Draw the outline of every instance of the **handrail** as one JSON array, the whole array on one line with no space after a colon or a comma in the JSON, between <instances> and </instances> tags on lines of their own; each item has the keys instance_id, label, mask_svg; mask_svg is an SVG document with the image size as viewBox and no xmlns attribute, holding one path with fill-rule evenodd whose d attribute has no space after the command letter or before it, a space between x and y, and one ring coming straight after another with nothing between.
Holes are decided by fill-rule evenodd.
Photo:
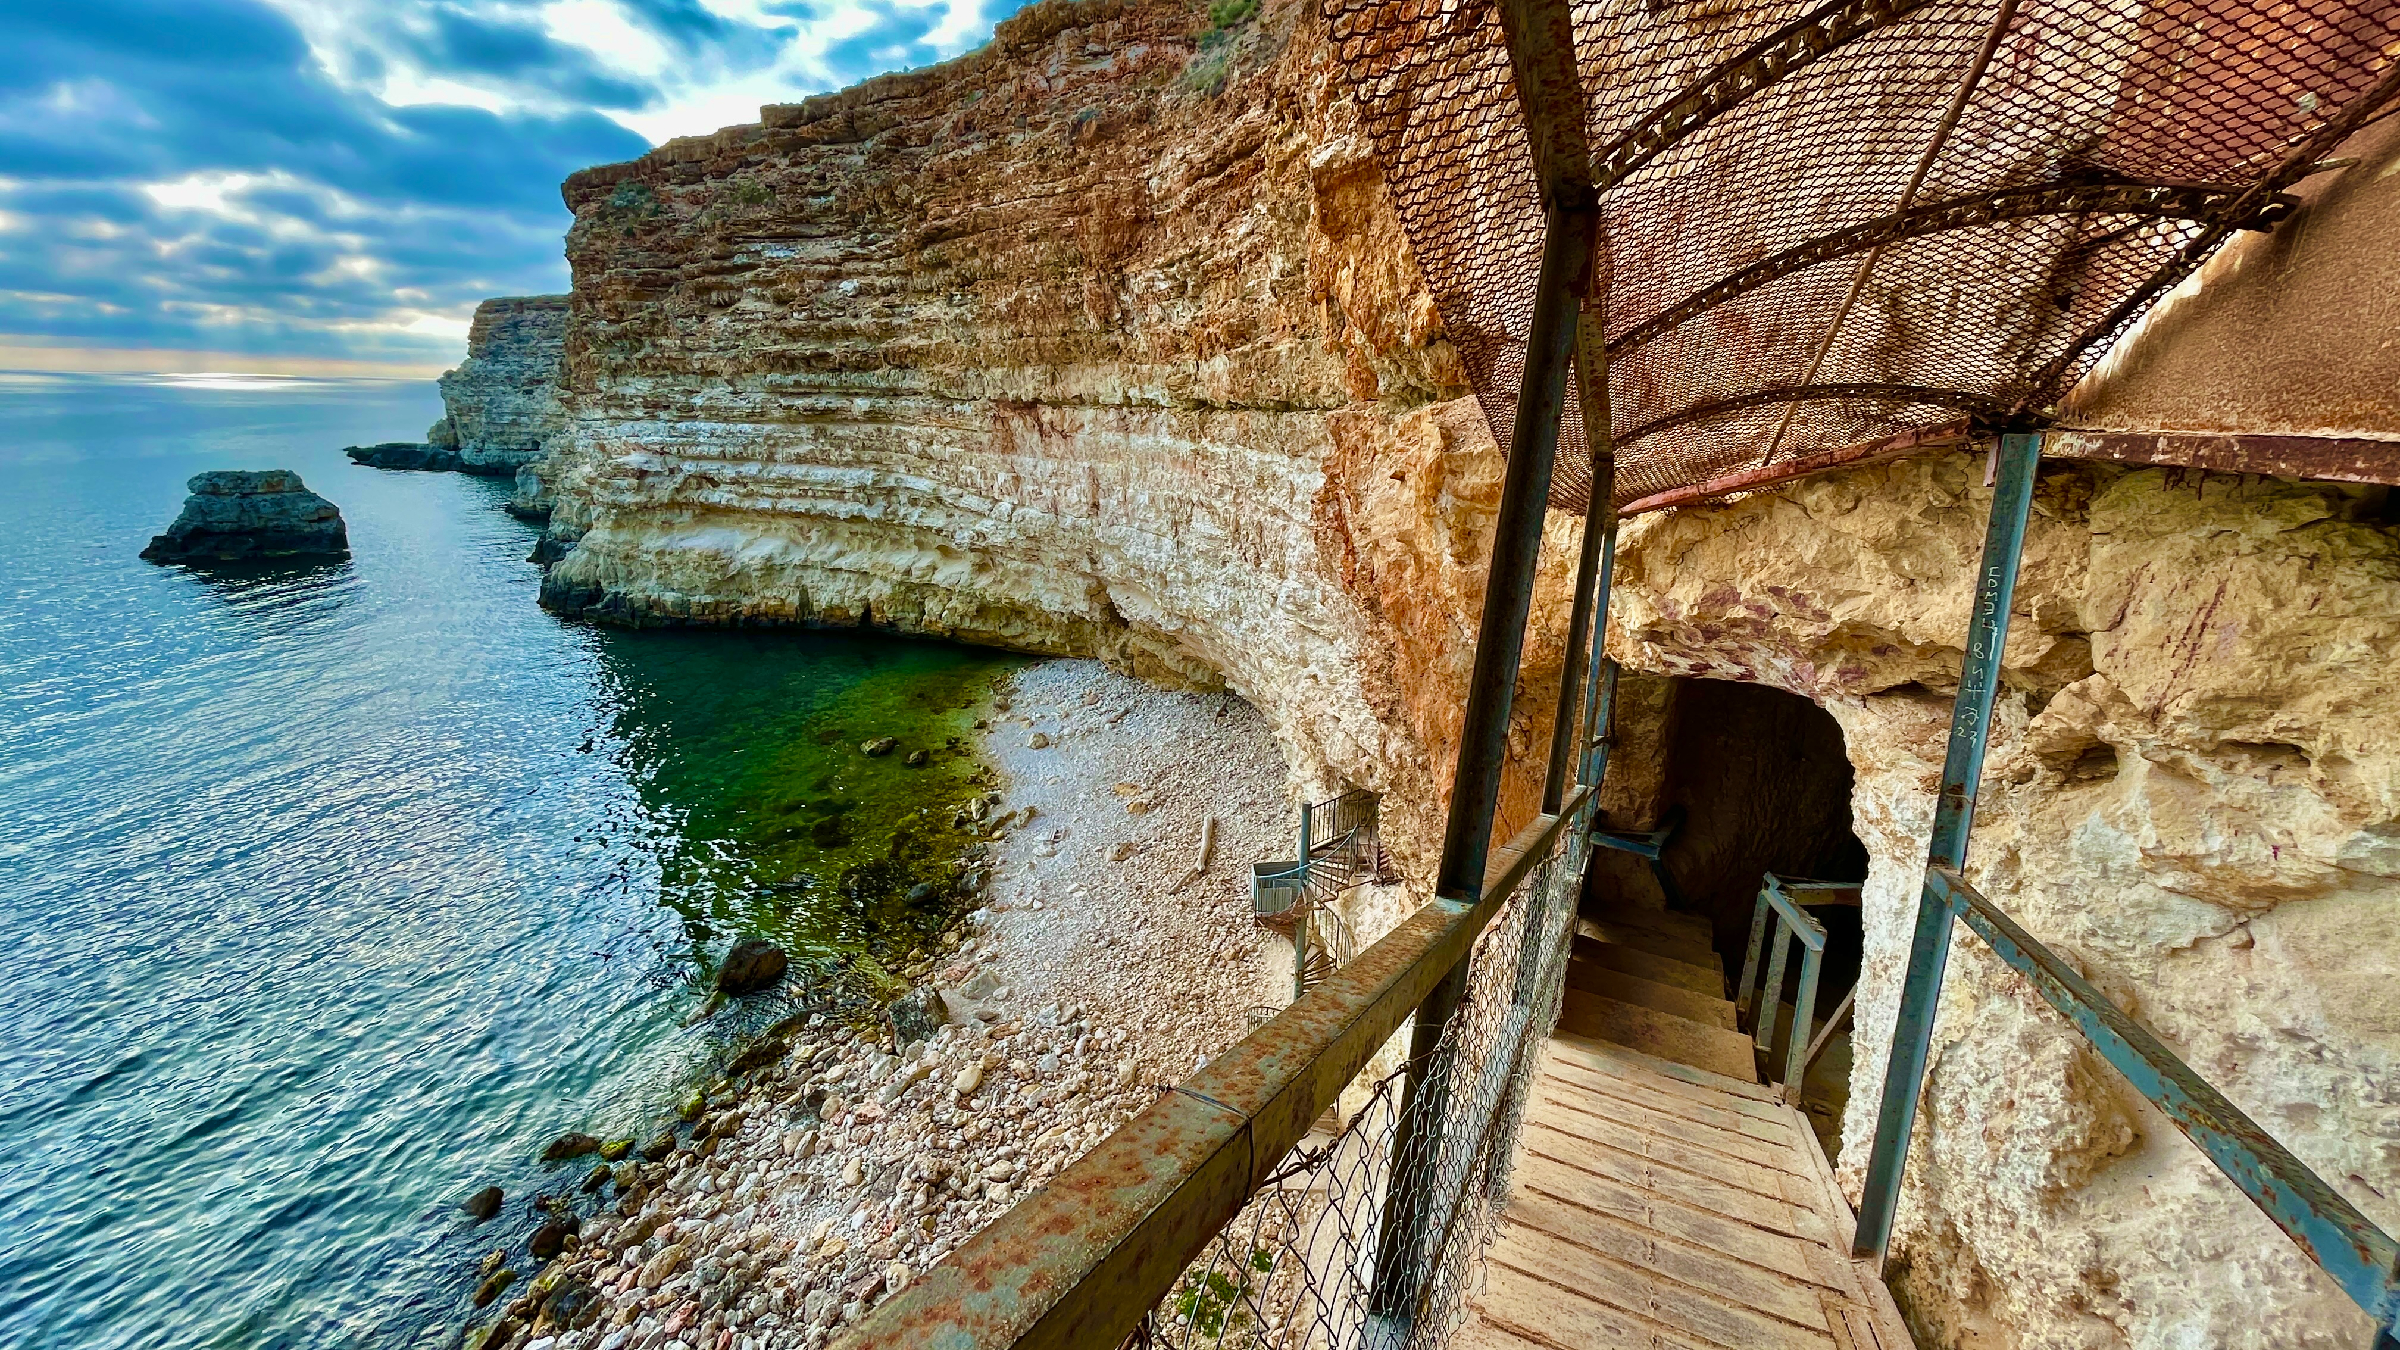
<instances>
[{"instance_id":1,"label":"handrail","mask_svg":"<svg viewBox=\"0 0 2400 1350\"><path fill-rule=\"evenodd\" d=\"M1343 968L1148 1107L868 1317L845 1350L1045 1350L1118 1345L1170 1289L1189 1263L1236 1214L1323 1112L1444 977L1466 957L1489 921L1555 847L1594 793L1578 785L1557 814L1540 817L1489 857L1478 901L1431 900Z\"/></svg>"},{"instance_id":2,"label":"handrail","mask_svg":"<svg viewBox=\"0 0 2400 1350\"><path fill-rule=\"evenodd\" d=\"M2382 1346L2400 1329L2400 1245L2107 997L1983 896L1957 870L1936 864L1926 870L1927 894L1936 896L2008 965L2019 972L2134 1088L2150 1100L2377 1323Z\"/></svg>"},{"instance_id":3,"label":"handrail","mask_svg":"<svg viewBox=\"0 0 2400 1350\"><path fill-rule=\"evenodd\" d=\"M1755 1053L1771 1059L1790 940L1797 940L1803 948L1800 980L1782 1082L1796 1095L1813 1054L1809 1032L1826 941L1825 928L1796 903L1789 890L1838 890L1856 884L1787 879L1770 872L1763 874L1736 999L1737 1009L1746 1009L1753 1016ZM1757 982L1762 947L1770 953L1763 986ZM1767 948L1770 914L1775 918L1771 948Z\"/></svg>"}]
</instances>

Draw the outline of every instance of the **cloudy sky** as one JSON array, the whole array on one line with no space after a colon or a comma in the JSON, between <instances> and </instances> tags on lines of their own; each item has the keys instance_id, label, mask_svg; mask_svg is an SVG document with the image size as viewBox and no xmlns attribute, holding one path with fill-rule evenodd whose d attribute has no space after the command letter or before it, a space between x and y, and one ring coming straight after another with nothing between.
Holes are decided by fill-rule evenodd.
<instances>
[{"instance_id":1,"label":"cloudy sky","mask_svg":"<svg viewBox=\"0 0 2400 1350\"><path fill-rule=\"evenodd\" d=\"M878 72L928 64L976 47L1021 0L0 0L0 365L0 369L245 370L297 373L425 373L456 363L473 303L484 296L564 290L562 177L578 167L632 157L664 139L756 119L758 106L843 86Z\"/></svg>"}]
</instances>

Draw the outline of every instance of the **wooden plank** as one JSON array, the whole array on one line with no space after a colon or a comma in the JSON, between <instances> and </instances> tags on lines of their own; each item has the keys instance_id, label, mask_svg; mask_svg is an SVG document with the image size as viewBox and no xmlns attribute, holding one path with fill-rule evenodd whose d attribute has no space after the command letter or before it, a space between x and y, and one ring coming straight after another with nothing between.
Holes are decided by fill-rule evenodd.
<instances>
[{"instance_id":1,"label":"wooden plank","mask_svg":"<svg viewBox=\"0 0 2400 1350\"><path fill-rule=\"evenodd\" d=\"M1688 1244L1614 1216L1589 1211L1529 1189L1511 1197L1506 1212L1507 1219L1568 1244L1708 1295L1711 1299L1760 1312L1821 1332L1830 1332L1819 1288L1716 1251Z\"/></svg>"},{"instance_id":2,"label":"wooden plank","mask_svg":"<svg viewBox=\"0 0 2400 1350\"><path fill-rule=\"evenodd\" d=\"M1853 1291L1847 1271L1825 1245L1730 1218L1641 1187L1626 1184L1529 1151L1519 1157L1513 1178L1516 1186L1762 1267L1792 1279L1847 1294Z\"/></svg>"},{"instance_id":3,"label":"wooden plank","mask_svg":"<svg viewBox=\"0 0 2400 1350\"><path fill-rule=\"evenodd\" d=\"M1568 986L1657 1010L1730 1031L1738 1030L1733 1003L1712 992L1699 992L1678 985L1643 978L1579 961L1570 961L1567 974Z\"/></svg>"},{"instance_id":4,"label":"wooden plank","mask_svg":"<svg viewBox=\"0 0 2400 1350\"><path fill-rule=\"evenodd\" d=\"M1775 1090L1751 1081L1733 1078L1645 1054L1629 1048L1567 1032L1554 1032L1545 1047L1546 1052L1607 1072L1635 1077L1659 1090L1726 1105L1766 1119L1781 1119L1781 1103Z\"/></svg>"},{"instance_id":5,"label":"wooden plank","mask_svg":"<svg viewBox=\"0 0 2400 1350\"><path fill-rule=\"evenodd\" d=\"M1820 1212L1779 1195L1768 1195L1643 1156L1639 1150L1622 1148L1529 1120L1520 1147L1522 1156L1548 1159L1586 1174L1673 1199L1678 1203L1810 1243L1827 1244L1832 1236Z\"/></svg>"},{"instance_id":6,"label":"wooden plank","mask_svg":"<svg viewBox=\"0 0 2400 1350\"><path fill-rule=\"evenodd\" d=\"M1535 1080L1535 1099L1551 1101L1568 1110L1612 1120L1634 1130L1671 1139L1696 1148L1814 1182L1814 1178L1791 1146L1764 1142L1750 1136L1686 1120L1611 1095L1560 1087L1556 1078L1546 1076Z\"/></svg>"},{"instance_id":7,"label":"wooden plank","mask_svg":"<svg viewBox=\"0 0 2400 1350\"><path fill-rule=\"evenodd\" d=\"M1565 1087L1612 1096L1683 1119L1742 1134L1774 1146L1789 1148L1794 1144L1786 1118L1743 1111L1731 1104L1738 1099L1720 1098L1714 1101L1666 1092L1630 1075L1605 1072L1561 1058L1545 1060L1538 1071L1541 1076L1554 1078Z\"/></svg>"},{"instance_id":8,"label":"wooden plank","mask_svg":"<svg viewBox=\"0 0 2400 1350\"><path fill-rule=\"evenodd\" d=\"M1554 1132L1610 1147L1701 1177L1816 1212L1806 1193L1809 1185L1781 1171L1692 1146L1670 1137L1663 1137L1592 1114L1546 1108L1538 1101L1529 1119ZM1813 1231L1826 1231L1821 1213ZM1664 1193L1676 1194L1672 1187L1659 1187Z\"/></svg>"},{"instance_id":9,"label":"wooden plank","mask_svg":"<svg viewBox=\"0 0 2400 1350\"><path fill-rule=\"evenodd\" d=\"M1446 1343L1457 1350L1546 1350L1547 1342L1528 1339L1480 1315L1480 1309L1471 1304L1468 1315Z\"/></svg>"},{"instance_id":10,"label":"wooden plank","mask_svg":"<svg viewBox=\"0 0 2400 1350\"><path fill-rule=\"evenodd\" d=\"M1573 941L1571 956L1574 961L1719 997L1724 995L1726 983L1722 970L1679 961L1630 947L1578 934Z\"/></svg>"},{"instance_id":11,"label":"wooden plank","mask_svg":"<svg viewBox=\"0 0 2400 1350\"><path fill-rule=\"evenodd\" d=\"M1714 944L1714 924L1705 917L1669 909L1617 904L1604 913L1591 916L1590 921L1652 931L1686 942Z\"/></svg>"},{"instance_id":12,"label":"wooden plank","mask_svg":"<svg viewBox=\"0 0 2400 1350\"><path fill-rule=\"evenodd\" d=\"M1510 1222L1489 1255L1491 1262L1566 1288L1587 1292L1591 1298L1729 1350L1830 1350L1832 1339L1822 1325L1811 1329L1747 1306L1740 1305L1524 1224ZM1821 1323L1821 1305L1813 1312Z\"/></svg>"},{"instance_id":13,"label":"wooden plank","mask_svg":"<svg viewBox=\"0 0 2400 1350\"><path fill-rule=\"evenodd\" d=\"M1857 1223L1839 1187L1833 1168L1812 1131L1802 1130L1804 1141L1799 1150L1818 1179L1819 1211L1832 1228L1832 1250L1851 1275L1859 1316L1871 1325L1874 1335L1873 1350L1914 1350L1913 1338L1890 1292L1871 1260L1855 1259L1849 1254ZM1786 1107L1802 1125L1805 1121L1796 1109Z\"/></svg>"},{"instance_id":14,"label":"wooden plank","mask_svg":"<svg viewBox=\"0 0 2400 1350\"><path fill-rule=\"evenodd\" d=\"M1486 1266L1486 1287L1474 1302L1477 1313L1493 1325L1564 1350L1713 1350L1709 1343L1596 1301L1578 1289L1559 1289L1496 1262Z\"/></svg>"},{"instance_id":15,"label":"wooden plank","mask_svg":"<svg viewBox=\"0 0 2400 1350\"><path fill-rule=\"evenodd\" d=\"M1599 941L1616 944L1717 972L1721 980L1723 971L1722 960L1709 942L1656 929L1617 921L1585 919L1578 922L1577 934Z\"/></svg>"},{"instance_id":16,"label":"wooden plank","mask_svg":"<svg viewBox=\"0 0 2400 1350\"><path fill-rule=\"evenodd\" d=\"M1620 1044L1664 1058L1732 1077L1756 1077L1750 1037L1579 990L1567 989L1558 1026L1570 1032Z\"/></svg>"}]
</instances>

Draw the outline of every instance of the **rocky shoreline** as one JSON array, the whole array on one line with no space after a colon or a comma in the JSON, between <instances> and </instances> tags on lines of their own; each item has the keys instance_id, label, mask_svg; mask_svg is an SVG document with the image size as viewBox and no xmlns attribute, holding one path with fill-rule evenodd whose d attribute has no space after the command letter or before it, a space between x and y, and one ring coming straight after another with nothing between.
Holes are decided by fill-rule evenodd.
<instances>
[{"instance_id":1,"label":"rocky shoreline","mask_svg":"<svg viewBox=\"0 0 2400 1350\"><path fill-rule=\"evenodd\" d=\"M1259 714L1231 696L1162 691L1083 660L1028 667L995 701L984 739L1005 787L975 804L989 878L982 907L945 931L930 953L902 971L916 986L877 1023L813 1013L787 1021L733 1057L725 1074L685 1103L680 1120L646 1142L563 1135L544 1157L561 1166L537 1208L547 1218L523 1243L494 1248L481 1267L466 1350L815 1350L920 1274L1281 1002L1274 943L1250 924L1243 864L1280 840L1288 808L1284 761ZM1214 864L1190 879L1204 822L1215 819Z\"/></svg>"}]
</instances>

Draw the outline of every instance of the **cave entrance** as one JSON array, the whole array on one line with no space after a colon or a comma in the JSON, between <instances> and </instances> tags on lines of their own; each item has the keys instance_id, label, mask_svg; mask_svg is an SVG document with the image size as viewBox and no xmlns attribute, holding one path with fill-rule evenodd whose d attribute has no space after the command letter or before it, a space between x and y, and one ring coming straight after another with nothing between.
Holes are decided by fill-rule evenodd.
<instances>
[{"instance_id":1,"label":"cave entrance","mask_svg":"<svg viewBox=\"0 0 2400 1350\"><path fill-rule=\"evenodd\" d=\"M1658 855L1674 891L1661 886L1645 858L1609 849L1596 854L1583 899L1584 917L1601 921L1662 909L1689 917L1673 921L1695 936L1704 928L1730 986L1739 977L1763 874L1836 881L1864 880L1868 854L1854 831L1851 810L1853 776L1840 727L1831 715L1806 698L1754 683L1686 677L1648 677L1622 690L1617 755L1629 760L1626 785L1605 797L1608 831L1637 834L1675 825ZM1857 981L1864 949L1860 914L1854 892L1835 903L1808 906L1828 933L1813 1025L1821 1029ZM1807 1076L1802 1099L1830 1156L1835 1152L1851 1066L1847 1030L1835 1033ZM1798 960L1788 969L1782 1002L1796 997Z\"/></svg>"}]
</instances>

